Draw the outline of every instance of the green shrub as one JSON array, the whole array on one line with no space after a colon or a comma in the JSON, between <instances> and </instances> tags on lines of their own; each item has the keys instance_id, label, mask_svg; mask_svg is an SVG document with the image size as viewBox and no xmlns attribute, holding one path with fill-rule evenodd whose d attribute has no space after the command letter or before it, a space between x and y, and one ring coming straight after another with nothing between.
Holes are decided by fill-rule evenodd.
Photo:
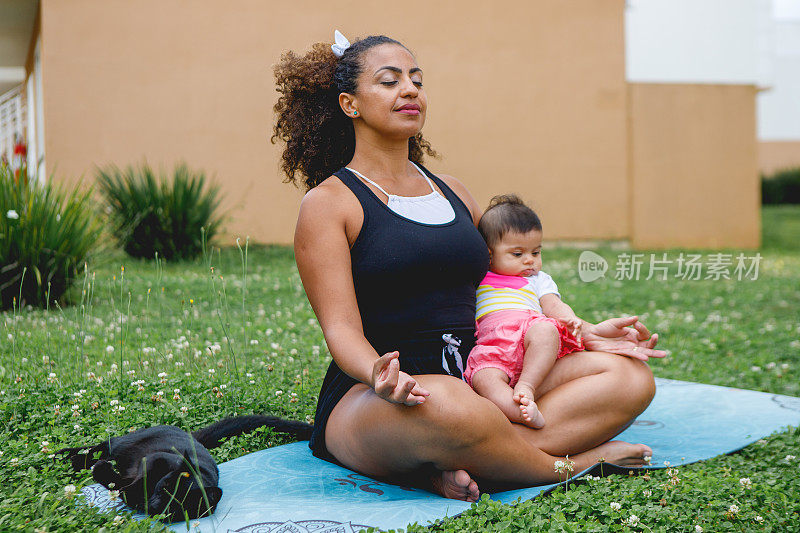
<instances>
[{"instance_id":1,"label":"green shrub","mask_svg":"<svg viewBox=\"0 0 800 533\"><path fill-rule=\"evenodd\" d=\"M17 177L6 164L0 164L0 309L11 309L16 298L18 306L26 304L42 307L47 305L49 291L50 303L60 299L75 279L83 273L85 261L99 242L102 227L91 202L91 189L80 191L80 185L69 191L48 181L43 184L29 178L24 167Z\"/></svg>"},{"instance_id":2,"label":"green shrub","mask_svg":"<svg viewBox=\"0 0 800 533\"><path fill-rule=\"evenodd\" d=\"M208 241L218 232L222 219L216 212L220 201L219 187L211 184L205 189L206 179L204 173L190 170L185 164L178 164L170 177L163 174L159 176L146 163L137 168L129 166L123 170L113 166L98 170L98 183L106 204L106 212L110 215L111 229L126 252L133 257L154 258L156 254L168 260L195 258L202 254L203 232Z\"/></svg>"},{"instance_id":3,"label":"green shrub","mask_svg":"<svg viewBox=\"0 0 800 533\"><path fill-rule=\"evenodd\" d=\"M793 167L780 170L768 176L762 175L761 181L762 199L762 204L800 204L800 167Z\"/></svg>"}]
</instances>

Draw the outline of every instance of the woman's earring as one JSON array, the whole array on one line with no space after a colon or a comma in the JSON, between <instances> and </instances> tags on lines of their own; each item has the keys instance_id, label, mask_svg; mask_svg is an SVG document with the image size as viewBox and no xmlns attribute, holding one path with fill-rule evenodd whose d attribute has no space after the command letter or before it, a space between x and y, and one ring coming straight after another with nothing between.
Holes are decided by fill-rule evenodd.
<instances>
[{"instance_id":1,"label":"woman's earring","mask_svg":"<svg viewBox=\"0 0 800 533\"><path fill-rule=\"evenodd\" d=\"M357 110L356 112L355 110L353 113L353 116L357 116L358 114Z\"/></svg>"}]
</instances>

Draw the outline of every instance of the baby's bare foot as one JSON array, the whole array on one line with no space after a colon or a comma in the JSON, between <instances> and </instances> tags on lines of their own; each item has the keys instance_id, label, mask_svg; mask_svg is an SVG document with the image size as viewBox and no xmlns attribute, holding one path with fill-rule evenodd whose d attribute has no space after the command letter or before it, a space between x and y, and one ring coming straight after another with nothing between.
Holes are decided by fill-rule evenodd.
<instances>
[{"instance_id":1,"label":"baby's bare foot","mask_svg":"<svg viewBox=\"0 0 800 533\"><path fill-rule=\"evenodd\" d=\"M523 424L536 429L543 427L545 422L544 418L534 401L535 395L533 387L529 384L520 380L515 386L513 390L513 399L519 406L522 422Z\"/></svg>"},{"instance_id":2,"label":"baby's bare foot","mask_svg":"<svg viewBox=\"0 0 800 533\"><path fill-rule=\"evenodd\" d=\"M532 428L537 429L542 428L545 424L545 420L543 416L535 402L529 399L524 393L520 395L519 405L522 421L522 423Z\"/></svg>"},{"instance_id":3,"label":"baby's bare foot","mask_svg":"<svg viewBox=\"0 0 800 533\"><path fill-rule=\"evenodd\" d=\"M513 398L516 403L521 404L521 398L525 397L532 402L535 398L534 388L526 382L518 381L513 388Z\"/></svg>"},{"instance_id":4,"label":"baby's bare foot","mask_svg":"<svg viewBox=\"0 0 800 533\"><path fill-rule=\"evenodd\" d=\"M478 486L465 470L457 470L453 471L444 471L439 475L433 477L432 481L434 490L446 498L475 502L479 497L479 493Z\"/></svg>"}]
</instances>

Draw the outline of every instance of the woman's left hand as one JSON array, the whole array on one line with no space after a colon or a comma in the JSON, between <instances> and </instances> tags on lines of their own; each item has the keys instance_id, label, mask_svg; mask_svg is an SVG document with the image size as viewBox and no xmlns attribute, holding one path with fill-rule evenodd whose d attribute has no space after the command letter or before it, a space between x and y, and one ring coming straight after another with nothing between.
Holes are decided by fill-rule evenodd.
<instances>
[{"instance_id":1,"label":"woman's left hand","mask_svg":"<svg viewBox=\"0 0 800 533\"><path fill-rule=\"evenodd\" d=\"M651 335L646 326L638 320L637 316L614 318L595 324L586 323L582 329L584 345L587 350L610 352L646 361L651 357L659 358L667 356L666 351L653 349L659 339L657 334Z\"/></svg>"}]
</instances>

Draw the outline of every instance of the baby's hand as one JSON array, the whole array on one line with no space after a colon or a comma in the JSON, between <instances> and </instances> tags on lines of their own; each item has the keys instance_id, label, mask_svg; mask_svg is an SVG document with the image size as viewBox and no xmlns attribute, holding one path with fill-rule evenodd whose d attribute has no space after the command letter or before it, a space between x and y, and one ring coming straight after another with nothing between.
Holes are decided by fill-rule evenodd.
<instances>
[{"instance_id":1,"label":"baby's hand","mask_svg":"<svg viewBox=\"0 0 800 533\"><path fill-rule=\"evenodd\" d=\"M569 328L573 336L577 339L581 340L581 334L582 320L577 317L571 317L573 318L557 319L568 328Z\"/></svg>"}]
</instances>

